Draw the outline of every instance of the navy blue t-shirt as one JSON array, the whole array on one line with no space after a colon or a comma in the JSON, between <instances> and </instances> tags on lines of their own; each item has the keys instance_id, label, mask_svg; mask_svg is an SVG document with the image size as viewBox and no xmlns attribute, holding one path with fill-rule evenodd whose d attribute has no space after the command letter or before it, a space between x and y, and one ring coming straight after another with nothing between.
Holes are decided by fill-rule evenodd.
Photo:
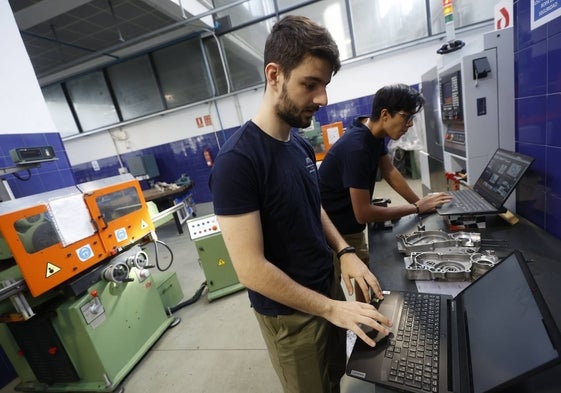
<instances>
[{"instance_id":1,"label":"navy blue t-shirt","mask_svg":"<svg viewBox=\"0 0 561 393\"><path fill-rule=\"evenodd\" d=\"M332 255L324 234L320 214L321 203L318 184L318 177L313 149L301 136L293 132L288 143L273 139L250 120L227 140L216 157L209 182L213 197L214 210L217 215L233 215L259 211L264 239L264 253L266 259L277 266L298 283L324 294L328 294L332 282L333 268ZM252 306L260 313L266 315L288 314L295 311L256 292L248 290Z\"/></svg>"},{"instance_id":2,"label":"navy blue t-shirt","mask_svg":"<svg viewBox=\"0 0 561 393\"><path fill-rule=\"evenodd\" d=\"M360 189L368 189L372 199L380 157L387 154L385 139L374 137L368 128L361 121L365 117L360 117L353 120L352 124L343 135L329 150L319 168L321 197L323 207L341 234L352 234L362 232L366 225L358 223L355 218L349 191L350 187Z\"/></svg>"}]
</instances>

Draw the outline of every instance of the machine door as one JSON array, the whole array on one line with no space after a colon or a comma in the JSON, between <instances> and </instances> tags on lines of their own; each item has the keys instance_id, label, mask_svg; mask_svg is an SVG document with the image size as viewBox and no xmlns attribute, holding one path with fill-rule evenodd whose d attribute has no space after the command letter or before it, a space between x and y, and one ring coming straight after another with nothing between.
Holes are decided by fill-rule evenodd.
<instances>
[{"instance_id":1,"label":"machine door","mask_svg":"<svg viewBox=\"0 0 561 393\"><path fill-rule=\"evenodd\" d=\"M36 297L55 287L103 260L108 256L99 237L95 232L89 236L65 246L62 242L54 220L47 205L39 205L2 215L0 222L1 235L9 246L13 256L20 269L27 286L33 296Z\"/></svg>"},{"instance_id":2,"label":"machine door","mask_svg":"<svg viewBox=\"0 0 561 393\"><path fill-rule=\"evenodd\" d=\"M155 230L152 222L139 184L137 180L131 180L118 184L112 185L88 192L84 197L87 205L93 217L105 248L110 251L132 244L148 234Z\"/></svg>"}]
</instances>

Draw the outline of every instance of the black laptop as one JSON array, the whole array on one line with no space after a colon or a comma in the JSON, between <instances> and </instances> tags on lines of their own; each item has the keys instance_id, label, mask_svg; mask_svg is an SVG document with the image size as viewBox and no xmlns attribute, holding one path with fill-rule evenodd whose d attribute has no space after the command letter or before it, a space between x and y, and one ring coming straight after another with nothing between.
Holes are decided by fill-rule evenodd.
<instances>
[{"instance_id":1,"label":"black laptop","mask_svg":"<svg viewBox=\"0 0 561 393\"><path fill-rule=\"evenodd\" d=\"M436 209L439 215L481 215L496 214L504 211L503 205L515 188L528 168L534 160L532 157L518 153L502 149L498 149L494 154L473 187L473 189L464 189L448 193L454 197L451 201Z\"/></svg>"},{"instance_id":2,"label":"black laptop","mask_svg":"<svg viewBox=\"0 0 561 393\"><path fill-rule=\"evenodd\" d=\"M372 349L358 338L348 361L346 373L350 376L406 392L484 392L502 389L561 361L561 335L529 270L523 257L518 251L514 251L455 297L440 295L391 291L385 295L378 307L380 312L392 319L394 325L388 338L378 339L376 330L366 333L380 342Z\"/></svg>"}]
</instances>

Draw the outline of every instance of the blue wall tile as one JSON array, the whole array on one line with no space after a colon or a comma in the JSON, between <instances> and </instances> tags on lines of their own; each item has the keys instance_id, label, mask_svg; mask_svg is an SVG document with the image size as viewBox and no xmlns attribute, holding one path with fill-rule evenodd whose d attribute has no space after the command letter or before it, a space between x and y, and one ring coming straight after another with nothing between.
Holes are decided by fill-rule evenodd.
<instances>
[{"instance_id":1,"label":"blue wall tile","mask_svg":"<svg viewBox=\"0 0 561 393\"><path fill-rule=\"evenodd\" d=\"M546 38L547 30L546 26L541 26L537 29L531 30L531 26L530 22L531 18L530 1L522 1L517 3L514 5L515 21L515 26L517 30L515 33L517 37L517 45L514 50L520 50L544 40Z\"/></svg>"},{"instance_id":2,"label":"blue wall tile","mask_svg":"<svg viewBox=\"0 0 561 393\"><path fill-rule=\"evenodd\" d=\"M58 160L54 161L41 163L39 167L28 169L24 169L13 174L2 176L8 183L13 193L16 198L48 191L74 185L75 181L62 141L58 133L37 133L33 134L6 134L0 135L0 167L5 168L15 167L9 153L12 148L25 147L52 146L54 150Z\"/></svg>"},{"instance_id":3,"label":"blue wall tile","mask_svg":"<svg viewBox=\"0 0 561 393\"><path fill-rule=\"evenodd\" d=\"M531 221L542 228L545 228L545 219L546 203L545 205L546 181L546 149L543 145L516 143L516 151L530 156L535 158L535 160L521 181L517 189L517 213Z\"/></svg>"},{"instance_id":4,"label":"blue wall tile","mask_svg":"<svg viewBox=\"0 0 561 393\"><path fill-rule=\"evenodd\" d=\"M548 70L548 93L557 93L561 92L561 34L558 34L551 37L547 40L548 50L547 60Z\"/></svg>"},{"instance_id":5,"label":"blue wall tile","mask_svg":"<svg viewBox=\"0 0 561 393\"><path fill-rule=\"evenodd\" d=\"M518 97L525 97L543 94L546 94L547 70L547 42L543 41L518 52L516 56L517 66L516 80L518 85Z\"/></svg>"},{"instance_id":6,"label":"blue wall tile","mask_svg":"<svg viewBox=\"0 0 561 393\"><path fill-rule=\"evenodd\" d=\"M516 126L517 140L523 142L544 144L546 139L546 96L536 96L534 97L516 99L516 109L517 113L516 120Z\"/></svg>"},{"instance_id":7,"label":"blue wall tile","mask_svg":"<svg viewBox=\"0 0 561 393\"><path fill-rule=\"evenodd\" d=\"M561 18L557 18L547 24L547 36L550 37L559 33L561 33Z\"/></svg>"},{"instance_id":8,"label":"blue wall tile","mask_svg":"<svg viewBox=\"0 0 561 393\"><path fill-rule=\"evenodd\" d=\"M557 146L561 147L561 94L553 94L547 96L546 119L546 144L552 146Z\"/></svg>"},{"instance_id":9,"label":"blue wall tile","mask_svg":"<svg viewBox=\"0 0 561 393\"><path fill-rule=\"evenodd\" d=\"M520 196L517 209L520 214L559 238L561 237L561 170L561 100L561 17L556 19L534 30L530 29L530 1L516 1L514 5L515 21L515 36L518 40L515 46L515 74L516 116L516 139L518 151L536 157L535 161L519 187ZM545 129L545 138L542 137ZM539 107L543 103L543 108Z\"/></svg>"},{"instance_id":10,"label":"blue wall tile","mask_svg":"<svg viewBox=\"0 0 561 393\"><path fill-rule=\"evenodd\" d=\"M558 169L561 168L561 147L546 147L546 165L545 169L546 173L546 182L547 192L554 194L558 197L561 197L561 171Z\"/></svg>"}]
</instances>

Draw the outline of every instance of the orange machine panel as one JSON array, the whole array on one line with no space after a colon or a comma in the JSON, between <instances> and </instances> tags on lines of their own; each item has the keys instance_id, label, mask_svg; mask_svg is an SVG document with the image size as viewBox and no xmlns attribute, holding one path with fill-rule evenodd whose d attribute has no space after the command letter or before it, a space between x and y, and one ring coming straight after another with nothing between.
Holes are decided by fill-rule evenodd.
<instances>
[{"instance_id":1,"label":"orange machine panel","mask_svg":"<svg viewBox=\"0 0 561 393\"><path fill-rule=\"evenodd\" d=\"M155 230L138 180L132 179L121 183L109 185L84 192L85 202L97 226L98 232L107 251L117 250L133 244Z\"/></svg>"},{"instance_id":2,"label":"orange machine panel","mask_svg":"<svg viewBox=\"0 0 561 393\"><path fill-rule=\"evenodd\" d=\"M341 122L333 122L335 123L326 124L321 126L323 143L325 147L324 155L338 139L342 136L344 132L343 123Z\"/></svg>"},{"instance_id":3,"label":"orange machine panel","mask_svg":"<svg viewBox=\"0 0 561 393\"><path fill-rule=\"evenodd\" d=\"M46 204L41 204L4 214L0 218L0 232L8 245L31 294L36 297L64 282L70 278L98 263L109 256L102 243L97 233L69 245L63 246L49 212Z\"/></svg>"}]
</instances>

